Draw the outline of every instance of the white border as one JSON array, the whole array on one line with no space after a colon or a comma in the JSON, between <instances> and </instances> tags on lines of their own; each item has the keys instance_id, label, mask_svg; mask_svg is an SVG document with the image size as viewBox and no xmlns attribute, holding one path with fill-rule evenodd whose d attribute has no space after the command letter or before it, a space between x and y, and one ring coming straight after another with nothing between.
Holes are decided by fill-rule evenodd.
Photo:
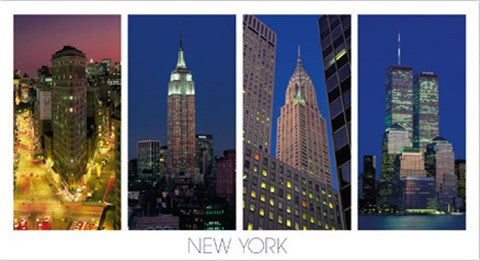
<instances>
[{"instance_id":1,"label":"white border","mask_svg":"<svg viewBox=\"0 0 480 261\"><path fill-rule=\"evenodd\" d=\"M463 2L459 1L445 2L373 2L267 1L230 1L100 2L55 2L0 2L0 84L0 114L4 127L0 129L1 144L0 149L0 193L2 197L0 205L0 259L130 259L134 260L173 259L286 259L301 260L324 259L330 260L347 259L436 259L471 260L479 258L479 104L479 2ZM241 164L242 105L241 101L242 77L242 14L352 14L352 134L352 202L356 202L357 142L357 47L357 14L466 14L467 50L467 184L467 231L338 231L334 232L320 231L242 231L241 206L242 196L241 167L237 165L237 231L208 232L204 231L126 231L127 201L127 152L128 148L127 99L128 69L127 14L237 14L237 60L237 121L237 161ZM31 231L15 232L11 230L13 202L12 166L13 150L13 110L12 106L13 38L13 14L122 14L122 96L122 171L123 231L75 232L64 231L48 232ZM237 239L255 236L288 237L287 244L288 254L278 255L244 255L239 247L234 247L228 255L195 255L187 253L187 237L220 237ZM356 228L356 203L352 203L352 220Z\"/></svg>"}]
</instances>

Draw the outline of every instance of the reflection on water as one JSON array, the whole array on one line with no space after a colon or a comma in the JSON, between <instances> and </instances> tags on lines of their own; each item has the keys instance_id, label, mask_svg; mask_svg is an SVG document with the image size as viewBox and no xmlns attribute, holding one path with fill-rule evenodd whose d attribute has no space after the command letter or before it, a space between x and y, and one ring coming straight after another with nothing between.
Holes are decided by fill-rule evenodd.
<instances>
[{"instance_id":1,"label":"reflection on water","mask_svg":"<svg viewBox=\"0 0 480 261\"><path fill-rule=\"evenodd\" d=\"M358 229L361 230L465 230L465 215L358 215Z\"/></svg>"}]
</instances>

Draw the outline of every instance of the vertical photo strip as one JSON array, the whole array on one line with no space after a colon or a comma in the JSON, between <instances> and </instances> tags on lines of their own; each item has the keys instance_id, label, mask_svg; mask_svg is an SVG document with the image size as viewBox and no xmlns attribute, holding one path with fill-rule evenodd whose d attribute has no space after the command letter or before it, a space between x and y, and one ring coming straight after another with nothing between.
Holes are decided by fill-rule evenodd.
<instances>
[{"instance_id":1,"label":"vertical photo strip","mask_svg":"<svg viewBox=\"0 0 480 261\"><path fill-rule=\"evenodd\" d=\"M363 230L465 230L465 187L466 167L466 52L465 15L405 15L379 16L361 15L359 19L359 131L358 135L359 145L359 198L358 229Z\"/></svg>"},{"instance_id":2,"label":"vertical photo strip","mask_svg":"<svg viewBox=\"0 0 480 261\"><path fill-rule=\"evenodd\" d=\"M129 230L235 230L235 225L235 78L236 69L235 58L235 16L179 15L129 15L129 103L128 222Z\"/></svg>"},{"instance_id":3,"label":"vertical photo strip","mask_svg":"<svg viewBox=\"0 0 480 261\"><path fill-rule=\"evenodd\" d=\"M243 225L245 230L350 230L350 151L351 27L351 17L347 15L272 15L244 15L243 20L243 144L244 151L243 174Z\"/></svg>"},{"instance_id":4,"label":"vertical photo strip","mask_svg":"<svg viewBox=\"0 0 480 261\"><path fill-rule=\"evenodd\" d=\"M120 164L121 110L121 36L120 15L14 15L14 22L14 148L14 230L119 230L121 226L121 168Z\"/></svg>"}]
</instances>

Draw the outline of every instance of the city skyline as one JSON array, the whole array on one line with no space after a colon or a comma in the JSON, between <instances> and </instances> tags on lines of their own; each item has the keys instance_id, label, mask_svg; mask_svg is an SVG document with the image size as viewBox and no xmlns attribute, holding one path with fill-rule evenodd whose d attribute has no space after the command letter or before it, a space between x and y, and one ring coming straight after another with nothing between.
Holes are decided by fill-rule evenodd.
<instances>
[{"instance_id":1,"label":"city skyline","mask_svg":"<svg viewBox=\"0 0 480 261\"><path fill-rule=\"evenodd\" d=\"M235 148L235 50L235 32L230 29L234 27L235 20L233 16L134 16L129 16L129 38L130 46L142 46L142 48L129 48L129 87L130 110L129 115L129 159L134 159L136 155L136 143L141 140L155 139L160 141L162 146L167 145L167 105L168 83L178 59L179 34L182 34L185 58L188 69L192 72L195 85L196 120L196 134L213 134L214 154L221 156L224 150ZM151 34L152 29L160 33Z\"/></svg>"},{"instance_id":2,"label":"city skyline","mask_svg":"<svg viewBox=\"0 0 480 261\"><path fill-rule=\"evenodd\" d=\"M359 154L359 173L363 168L362 156L367 155L375 155L377 159L377 179L380 174L382 136L385 130L385 114L383 109L385 105L385 72L388 67L398 63L397 54L398 31L401 33L401 66L407 66L413 68L413 74L418 74L422 72L433 72L439 77L439 135L445 138L454 145L457 159L465 159L465 88L460 88L456 86L465 86L465 21L463 16L359 16L359 23ZM457 52L443 52L447 49L457 50ZM426 32L423 28L425 27L431 28ZM385 39L387 39L391 44L385 44ZM421 23L422 27L414 26Z\"/></svg>"},{"instance_id":3,"label":"city skyline","mask_svg":"<svg viewBox=\"0 0 480 261\"><path fill-rule=\"evenodd\" d=\"M277 120L280 115L280 108L285 104L285 95L290 78L295 69L297 62L298 47L300 46L302 59L305 70L311 78L316 91L316 98L320 113L326 120L328 135L327 134L330 159L330 165L332 176L332 181L334 189L338 190L337 184L338 184L332 140L330 132L330 120L328 114L329 110L325 88L323 61L320 44L320 40L318 28L318 22L319 16L311 15L259 15L258 18L277 33L277 42L275 75L275 79L273 95L273 103L271 152L272 156L276 156L277 132Z\"/></svg>"},{"instance_id":4,"label":"city skyline","mask_svg":"<svg viewBox=\"0 0 480 261\"><path fill-rule=\"evenodd\" d=\"M111 58L113 63L120 62L121 58L121 44L120 15L14 15L14 68L25 72L31 77L37 77L37 70L43 65L50 65L50 59L52 54L59 50L65 45L74 46L85 53L88 62L92 58L95 62L99 62L104 58ZM31 43L36 43L35 48L31 48ZM62 39L61 43L58 39ZM46 28L50 30L43 30Z\"/></svg>"}]
</instances>

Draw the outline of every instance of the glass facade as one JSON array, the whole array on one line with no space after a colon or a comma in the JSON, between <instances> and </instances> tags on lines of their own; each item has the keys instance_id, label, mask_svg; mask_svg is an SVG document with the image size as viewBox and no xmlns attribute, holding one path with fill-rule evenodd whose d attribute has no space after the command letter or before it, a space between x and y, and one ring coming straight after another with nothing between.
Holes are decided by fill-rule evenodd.
<instances>
[{"instance_id":1,"label":"glass facade","mask_svg":"<svg viewBox=\"0 0 480 261\"><path fill-rule=\"evenodd\" d=\"M350 135L351 129L350 125L351 117L351 46L351 17L348 15L325 15L319 18L320 43L322 51L325 83L329 106L329 113L331 125L331 130L334 146L337 177L343 214L345 222L345 228L350 230L351 210L351 162L351 140Z\"/></svg>"},{"instance_id":2,"label":"glass facade","mask_svg":"<svg viewBox=\"0 0 480 261\"><path fill-rule=\"evenodd\" d=\"M386 129L396 124L398 124L408 131L410 137L412 137L413 121L413 107L412 103L413 87L413 80L412 67L392 66L388 68L386 75L386 97L385 110L386 120L385 118Z\"/></svg>"},{"instance_id":3,"label":"glass facade","mask_svg":"<svg viewBox=\"0 0 480 261\"><path fill-rule=\"evenodd\" d=\"M415 76L413 88L413 139L414 147L421 148L423 151L427 145L435 138L439 135L439 109L438 76L432 73L423 72Z\"/></svg>"}]
</instances>

